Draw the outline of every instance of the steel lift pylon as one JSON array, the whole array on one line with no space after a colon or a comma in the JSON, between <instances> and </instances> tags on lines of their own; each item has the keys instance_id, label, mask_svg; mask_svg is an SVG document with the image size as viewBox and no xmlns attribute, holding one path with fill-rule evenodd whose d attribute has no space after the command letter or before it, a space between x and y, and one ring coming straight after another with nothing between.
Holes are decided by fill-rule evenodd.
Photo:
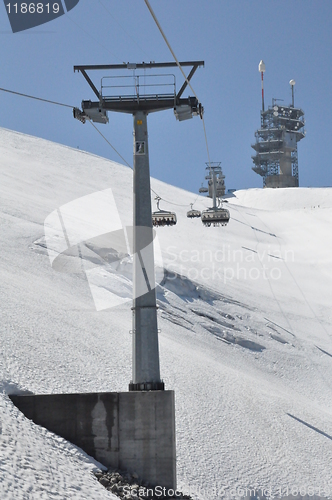
<instances>
[{"instance_id":1,"label":"steel lift pylon","mask_svg":"<svg viewBox=\"0 0 332 500\"><path fill-rule=\"evenodd\" d=\"M198 67L204 66L204 61L180 62L181 67L192 67L180 90L176 93L175 76L163 74L150 76L157 78L146 83L146 73L142 76L137 74L137 70L144 70L173 68L178 65L172 62L162 63L153 62L136 64L102 65L74 66L74 70L82 74L96 96L97 100L82 101L82 110L74 108L74 117L85 123L86 119L103 124L108 122L107 111L133 114L134 145L133 166L134 173L133 194L134 201L133 214L133 251L134 259L133 292L133 349L132 380L129 385L129 391L164 390L164 384L160 377L156 297L155 286L153 243L153 234L151 208L147 115L152 112L173 109L176 117L180 122L196 115L202 117L203 109L196 97L183 97L183 93ZM106 71L133 70L133 76L117 77L124 79L123 93L119 95L116 77L103 77L100 92L94 84L86 72L95 70ZM157 77L167 80L165 92L160 92L162 85ZM133 80L132 87L129 79Z\"/></svg>"}]
</instances>

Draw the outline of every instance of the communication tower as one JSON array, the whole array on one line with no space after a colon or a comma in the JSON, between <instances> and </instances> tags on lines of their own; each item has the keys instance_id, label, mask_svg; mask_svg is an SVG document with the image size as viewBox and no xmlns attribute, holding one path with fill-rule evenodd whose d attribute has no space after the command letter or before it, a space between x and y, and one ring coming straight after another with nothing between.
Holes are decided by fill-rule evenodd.
<instances>
[{"instance_id":1,"label":"communication tower","mask_svg":"<svg viewBox=\"0 0 332 500\"><path fill-rule=\"evenodd\" d=\"M262 60L259 65L259 70L262 76L262 96L261 127L255 132L256 142L251 146L257 153L252 157L254 165L252 168L255 172L263 177L263 186L274 188L299 187L298 158L297 143L305 137L304 127L305 123L303 110L294 106L294 90L295 80L290 80L290 84L292 92L292 103L288 106L277 104L280 100L276 99L272 99L272 106L269 106L267 110L264 109L263 73L265 72L265 66Z\"/></svg>"}]
</instances>

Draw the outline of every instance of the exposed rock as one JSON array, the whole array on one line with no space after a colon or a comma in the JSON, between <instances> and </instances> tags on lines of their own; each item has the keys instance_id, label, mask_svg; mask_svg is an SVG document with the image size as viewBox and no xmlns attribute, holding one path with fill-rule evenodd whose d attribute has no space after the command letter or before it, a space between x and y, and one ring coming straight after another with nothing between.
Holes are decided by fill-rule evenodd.
<instances>
[{"instance_id":1,"label":"exposed rock","mask_svg":"<svg viewBox=\"0 0 332 500\"><path fill-rule=\"evenodd\" d=\"M137 500L141 498L145 500L157 500L161 499L166 500L174 499L181 500L192 500L192 497L185 495L178 491L169 490L160 486L155 488L151 487L149 483L141 480L136 472L130 473L127 471L122 471L115 469L110 469L104 472L97 471L95 475L100 484L117 496L123 500Z\"/></svg>"},{"instance_id":2,"label":"exposed rock","mask_svg":"<svg viewBox=\"0 0 332 500\"><path fill-rule=\"evenodd\" d=\"M102 485L106 487L109 486L109 482L108 478L104 476L105 477L101 477L100 476L99 481Z\"/></svg>"}]
</instances>

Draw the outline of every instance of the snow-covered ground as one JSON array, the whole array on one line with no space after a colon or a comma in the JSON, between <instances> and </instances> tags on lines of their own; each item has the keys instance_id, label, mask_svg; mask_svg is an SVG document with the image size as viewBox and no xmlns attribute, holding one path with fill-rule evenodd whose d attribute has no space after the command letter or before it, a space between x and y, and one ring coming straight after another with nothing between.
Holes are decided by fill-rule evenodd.
<instances>
[{"instance_id":1,"label":"snow-covered ground","mask_svg":"<svg viewBox=\"0 0 332 500\"><path fill-rule=\"evenodd\" d=\"M157 230L165 273L159 273L158 291L161 368L166 387L176 391L178 487L203 500L240 496L245 488L263 488L277 497L300 493L332 498L332 252L332 188L309 188L239 191L227 200L232 219L227 227L205 228L200 221L185 218L190 203L195 202L195 208L208 207L210 200L152 179L152 188L164 199L181 207L162 201L161 208L177 211L178 225ZM0 499L100 499L113 498L91 475L96 463L79 449L27 420L11 403L8 394L29 391L35 393L125 391L131 378L131 341L130 258L116 249L116 241L110 237L110 249L97 238L70 245L52 265L45 244L45 220L54 221L50 214L62 214L78 200L101 200L107 191L112 193L122 226L132 226L132 172L129 168L96 156L0 128L1 305L0 406ZM103 298L115 295L117 284L121 302L115 307L100 306L98 290ZM93 268L93 286L91 290L85 273Z\"/></svg>"}]
</instances>

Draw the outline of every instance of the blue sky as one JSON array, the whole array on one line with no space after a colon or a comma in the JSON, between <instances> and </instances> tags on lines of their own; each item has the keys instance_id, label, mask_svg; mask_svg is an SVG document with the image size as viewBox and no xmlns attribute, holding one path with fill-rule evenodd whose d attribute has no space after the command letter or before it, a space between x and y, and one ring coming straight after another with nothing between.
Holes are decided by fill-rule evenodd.
<instances>
[{"instance_id":1,"label":"blue sky","mask_svg":"<svg viewBox=\"0 0 332 500\"><path fill-rule=\"evenodd\" d=\"M307 137L298 144L300 186L332 186L332 157L331 124L332 91L331 86L331 37L332 1L325 0L149 0L179 60L205 60L205 67L198 69L192 81L193 87L205 109L205 121L211 161L220 161L225 174L227 188L262 187L262 178L251 170L254 134L260 123L261 93L258 63L262 58L266 64L265 83L265 103L269 106L273 97L283 99L287 105L291 102L290 79L296 79L295 104L305 111ZM0 87L38 96L79 107L83 99L94 99L94 95L81 74L72 72L74 65L153 61L159 62L172 61L172 57L143 0L80 0L79 4L69 13L45 25L20 33L12 34L3 2L0 3L0 32L1 60ZM171 110L148 115L151 176L195 192L204 180L207 153L202 122L198 117L178 123ZM84 125L73 119L71 110L30 100L0 92L0 126L19 131L92 152L116 161L122 161L88 123ZM98 125L101 131L128 162L132 165L132 117L112 112L109 125ZM178 89L183 81L179 72L175 71ZM100 86L99 74L95 79L96 87Z\"/></svg>"}]
</instances>

